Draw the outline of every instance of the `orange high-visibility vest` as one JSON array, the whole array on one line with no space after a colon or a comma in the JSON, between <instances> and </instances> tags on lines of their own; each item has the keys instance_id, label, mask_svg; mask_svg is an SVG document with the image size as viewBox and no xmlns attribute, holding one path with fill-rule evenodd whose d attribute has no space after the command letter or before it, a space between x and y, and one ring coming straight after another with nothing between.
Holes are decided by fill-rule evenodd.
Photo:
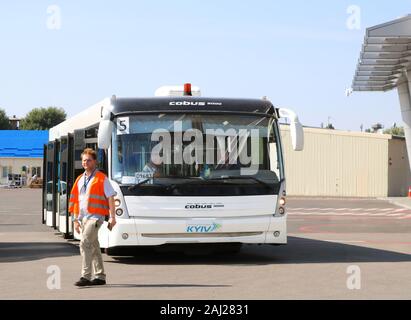
<instances>
[{"instance_id":1,"label":"orange high-visibility vest","mask_svg":"<svg viewBox=\"0 0 411 320\"><path fill-rule=\"evenodd\" d=\"M96 172L86 195L88 202L87 209L89 213L93 214L97 214L105 216L109 215L109 202L105 195L104 190L104 181L106 177L102 172L96 171ZM77 178L72 188L69 203L69 212L77 216L79 213L79 199L78 182L82 176L80 174Z\"/></svg>"}]
</instances>

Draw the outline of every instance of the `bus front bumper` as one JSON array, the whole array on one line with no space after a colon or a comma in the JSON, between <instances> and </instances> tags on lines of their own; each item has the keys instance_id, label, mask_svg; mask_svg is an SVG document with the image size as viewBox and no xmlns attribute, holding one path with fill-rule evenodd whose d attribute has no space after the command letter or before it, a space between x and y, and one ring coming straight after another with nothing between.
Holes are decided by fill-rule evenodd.
<instances>
[{"instance_id":1,"label":"bus front bumper","mask_svg":"<svg viewBox=\"0 0 411 320\"><path fill-rule=\"evenodd\" d=\"M260 244L287 244L287 231L286 216L277 217L271 216L250 216L252 217L218 218L148 218L142 218L138 217L127 219L117 219L117 224L112 231L107 231L100 233L99 238L101 247L154 246L172 243L237 243Z\"/></svg>"}]
</instances>

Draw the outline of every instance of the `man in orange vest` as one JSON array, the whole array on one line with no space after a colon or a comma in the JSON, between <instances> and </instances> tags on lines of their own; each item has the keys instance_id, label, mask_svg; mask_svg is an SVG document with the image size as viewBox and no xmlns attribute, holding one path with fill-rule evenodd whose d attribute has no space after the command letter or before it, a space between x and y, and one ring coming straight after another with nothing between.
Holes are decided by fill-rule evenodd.
<instances>
[{"instance_id":1,"label":"man in orange vest","mask_svg":"<svg viewBox=\"0 0 411 320\"><path fill-rule=\"evenodd\" d=\"M114 199L116 193L105 175L101 172L97 170L97 157L96 152L92 149L86 148L81 155L82 165L85 170L84 174L80 175L76 180L71 191L69 206L69 211L74 217L74 227L77 233L81 233L80 251L82 258L82 272L80 280L75 283L76 286L103 285L106 284L106 275L104 271L103 262L98 239L98 232L104 221L106 216L110 215L109 223L113 228L116 222ZM92 271L94 271L94 279L92 279Z\"/></svg>"}]
</instances>

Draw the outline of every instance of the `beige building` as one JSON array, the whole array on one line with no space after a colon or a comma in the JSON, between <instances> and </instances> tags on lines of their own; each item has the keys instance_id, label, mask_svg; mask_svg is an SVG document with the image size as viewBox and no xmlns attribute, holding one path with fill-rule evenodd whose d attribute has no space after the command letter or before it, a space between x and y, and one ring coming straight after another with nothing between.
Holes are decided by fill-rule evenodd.
<instances>
[{"instance_id":1,"label":"beige building","mask_svg":"<svg viewBox=\"0 0 411 320\"><path fill-rule=\"evenodd\" d=\"M31 178L35 173L38 178L43 178L43 146L48 140L48 131L40 130L0 130L0 185L23 185L31 181Z\"/></svg>"},{"instance_id":2,"label":"beige building","mask_svg":"<svg viewBox=\"0 0 411 320\"><path fill-rule=\"evenodd\" d=\"M406 147L405 139L384 134L355 132L313 128L304 128L304 134L305 142L303 151L297 152L292 150L290 136L289 126L281 124L281 132L283 144L287 182L287 195L314 196L362 197L406 196L411 185L411 176Z\"/></svg>"},{"instance_id":3,"label":"beige building","mask_svg":"<svg viewBox=\"0 0 411 320\"><path fill-rule=\"evenodd\" d=\"M22 174L23 183L25 181L26 183L30 182L31 177L35 174L40 178L42 178L43 160L42 158L0 158L0 185L6 185L9 183L8 178L8 174ZM23 170L26 169L26 171Z\"/></svg>"}]
</instances>

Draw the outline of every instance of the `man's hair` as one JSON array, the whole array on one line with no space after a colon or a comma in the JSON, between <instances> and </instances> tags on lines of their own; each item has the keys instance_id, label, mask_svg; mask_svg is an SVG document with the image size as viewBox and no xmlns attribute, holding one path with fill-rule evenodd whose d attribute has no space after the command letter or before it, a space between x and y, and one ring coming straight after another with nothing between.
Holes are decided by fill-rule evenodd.
<instances>
[{"instance_id":1,"label":"man's hair","mask_svg":"<svg viewBox=\"0 0 411 320\"><path fill-rule=\"evenodd\" d=\"M97 159L97 155L96 151L90 148L86 148L86 150L85 148L81 154L81 159L83 156L84 155L89 155L95 160Z\"/></svg>"}]
</instances>

